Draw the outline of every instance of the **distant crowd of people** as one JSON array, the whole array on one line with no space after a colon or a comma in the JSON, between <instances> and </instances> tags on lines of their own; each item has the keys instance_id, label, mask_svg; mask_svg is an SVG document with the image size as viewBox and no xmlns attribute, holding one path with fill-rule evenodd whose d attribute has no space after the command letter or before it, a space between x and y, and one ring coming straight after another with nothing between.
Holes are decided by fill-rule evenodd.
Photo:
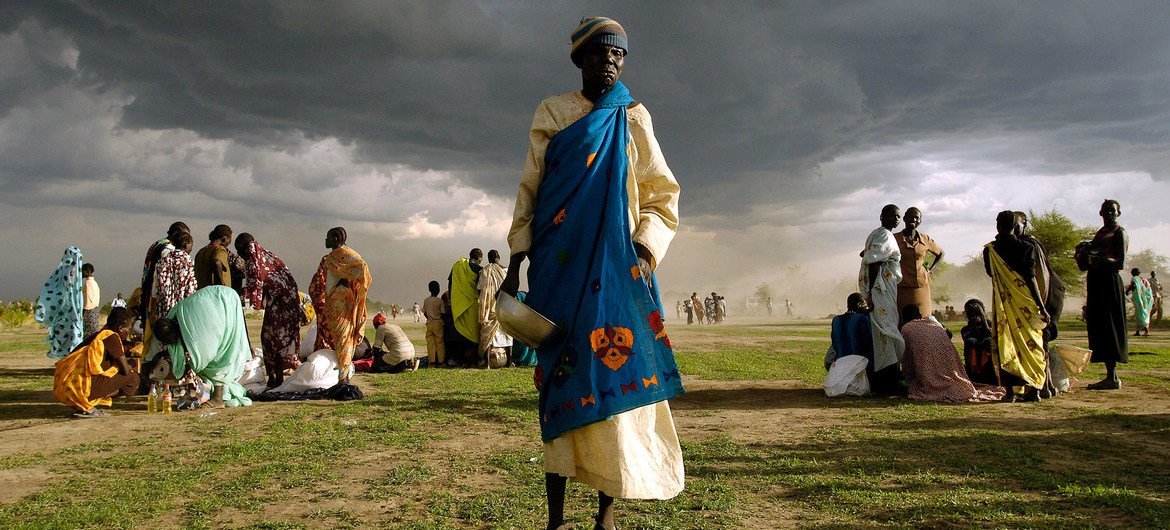
<instances>
[{"instance_id":1,"label":"distant crowd of people","mask_svg":"<svg viewBox=\"0 0 1170 530\"><path fill-rule=\"evenodd\" d=\"M681 321L685 313L687 324L721 324L727 316L727 309L725 297L712 291L709 296L701 299L695 291L688 299L676 301L676 317Z\"/></svg>"}]
</instances>

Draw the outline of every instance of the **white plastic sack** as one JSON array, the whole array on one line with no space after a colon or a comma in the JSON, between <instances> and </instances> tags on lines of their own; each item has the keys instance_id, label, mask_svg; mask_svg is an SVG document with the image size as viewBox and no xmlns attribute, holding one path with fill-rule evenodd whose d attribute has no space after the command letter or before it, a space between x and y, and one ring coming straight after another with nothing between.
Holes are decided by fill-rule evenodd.
<instances>
[{"instance_id":1,"label":"white plastic sack","mask_svg":"<svg viewBox=\"0 0 1170 530\"><path fill-rule=\"evenodd\" d=\"M238 381L248 392L257 393L263 392L266 388L266 379L267 377L262 357L264 353L258 348L253 348L253 357L245 363L244 371Z\"/></svg>"},{"instance_id":2,"label":"white plastic sack","mask_svg":"<svg viewBox=\"0 0 1170 530\"><path fill-rule=\"evenodd\" d=\"M823 386L826 396L831 397L838 397L844 395L864 396L870 394L870 386L865 371L868 361L865 357L857 355L849 355L838 358L830 367Z\"/></svg>"},{"instance_id":3,"label":"white plastic sack","mask_svg":"<svg viewBox=\"0 0 1170 530\"><path fill-rule=\"evenodd\" d=\"M1060 392L1068 392L1071 386L1064 360L1054 349L1050 347L1049 356L1049 362L1053 386Z\"/></svg>"},{"instance_id":4,"label":"white plastic sack","mask_svg":"<svg viewBox=\"0 0 1170 530\"><path fill-rule=\"evenodd\" d=\"M1057 343L1050 344L1050 349L1055 351L1061 358L1064 362L1066 372L1069 377L1075 377L1080 375L1089 362L1091 357L1091 350Z\"/></svg>"},{"instance_id":5,"label":"white plastic sack","mask_svg":"<svg viewBox=\"0 0 1170 530\"><path fill-rule=\"evenodd\" d=\"M317 321L314 319L309 325L306 336L302 341L300 350L298 354L302 361L306 360L310 355L314 353L314 347L317 334Z\"/></svg>"},{"instance_id":6,"label":"white plastic sack","mask_svg":"<svg viewBox=\"0 0 1170 530\"><path fill-rule=\"evenodd\" d=\"M325 389L336 385L339 381L338 367L335 353L329 349L322 349L315 352L285 380L283 384L272 390L276 392L300 392L312 389ZM352 363L350 369L352 376Z\"/></svg>"}]
</instances>

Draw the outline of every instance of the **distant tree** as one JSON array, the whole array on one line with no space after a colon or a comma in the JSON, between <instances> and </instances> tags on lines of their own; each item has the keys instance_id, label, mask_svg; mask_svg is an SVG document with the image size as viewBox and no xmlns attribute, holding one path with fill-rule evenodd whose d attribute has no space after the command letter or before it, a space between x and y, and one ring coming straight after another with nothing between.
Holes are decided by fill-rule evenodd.
<instances>
[{"instance_id":1,"label":"distant tree","mask_svg":"<svg viewBox=\"0 0 1170 530\"><path fill-rule=\"evenodd\" d=\"M761 305L765 304L769 298L773 298L775 295L774 291L770 284L766 283L762 283L756 286L754 293L755 296Z\"/></svg>"},{"instance_id":2,"label":"distant tree","mask_svg":"<svg viewBox=\"0 0 1170 530\"><path fill-rule=\"evenodd\" d=\"M1091 239L1097 230L1092 227L1079 227L1068 218L1053 209L1038 215L1031 209L1028 213L1031 234L1043 245L1054 271L1059 275L1066 285L1082 285L1083 273L1077 268L1073 255L1077 243Z\"/></svg>"},{"instance_id":3,"label":"distant tree","mask_svg":"<svg viewBox=\"0 0 1170 530\"><path fill-rule=\"evenodd\" d=\"M942 281L952 267L948 262L944 261L932 267L930 272L932 281L931 292L931 299L934 304L939 305L947 305L951 300L950 289L950 285ZM934 255L930 254L931 259L934 260Z\"/></svg>"},{"instance_id":4,"label":"distant tree","mask_svg":"<svg viewBox=\"0 0 1170 530\"><path fill-rule=\"evenodd\" d=\"M1167 257L1147 248L1134 255L1130 256L1126 262L1126 269L1139 268L1144 276L1148 279L1150 270L1159 271L1165 274L1170 266L1170 258Z\"/></svg>"}]
</instances>

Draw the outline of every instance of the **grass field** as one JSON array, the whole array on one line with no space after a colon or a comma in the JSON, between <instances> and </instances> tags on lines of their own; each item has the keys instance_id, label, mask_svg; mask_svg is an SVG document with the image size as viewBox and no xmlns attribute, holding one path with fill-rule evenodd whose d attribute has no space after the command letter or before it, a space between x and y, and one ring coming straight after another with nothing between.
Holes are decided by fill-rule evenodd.
<instances>
[{"instance_id":1,"label":"grass field","mask_svg":"<svg viewBox=\"0 0 1170 530\"><path fill-rule=\"evenodd\" d=\"M826 399L820 389L828 321L730 322L726 325L669 327L689 393L671 402L684 451L688 480L685 492L669 502L618 501L620 528L942 527L1065 528L1170 528L1170 328L1154 328L1154 337L1131 339L1132 361L1120 370L1125 387L1119 392L1088 392L1083 385L1102 376L1096 365L1083 375L1074 392L1039 404L932 405L895 398ZM0 332L0 528L232 527L237 528L540 528L544 522L543 475L531 369L477 370L424 370L406 374L357 377L368 398L358 402L260 403L250 408L147 416L143 399L115 404L112 418L72 421L51 396L52 365L44 358L40 330L25 328ZM571 485L567 516L580 528L589 528L594 492ZM1084 330L1071 323L1065 340L1084 347ZM410 322L403 328L421 346L423 328Z\"/></svg>"}]
</instances>

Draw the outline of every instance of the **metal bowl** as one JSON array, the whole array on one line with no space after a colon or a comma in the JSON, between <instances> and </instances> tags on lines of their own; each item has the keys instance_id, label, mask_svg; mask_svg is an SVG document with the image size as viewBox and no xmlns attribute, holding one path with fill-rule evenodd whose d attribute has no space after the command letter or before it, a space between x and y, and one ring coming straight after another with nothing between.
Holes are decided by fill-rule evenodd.
<instances>
[{"instance_id":1,"label":"metal bowl","mask_svg":"<svg viewBox=\"0 0 1170 530\"><path fill-rule=\"evenodd\" d=\"M507 334L530 346L538 348L551 343L563 336L563 331L553 322L507 293L500 291L497 295L496 315L502 329Z\"/></svg>"}]
</instances>

